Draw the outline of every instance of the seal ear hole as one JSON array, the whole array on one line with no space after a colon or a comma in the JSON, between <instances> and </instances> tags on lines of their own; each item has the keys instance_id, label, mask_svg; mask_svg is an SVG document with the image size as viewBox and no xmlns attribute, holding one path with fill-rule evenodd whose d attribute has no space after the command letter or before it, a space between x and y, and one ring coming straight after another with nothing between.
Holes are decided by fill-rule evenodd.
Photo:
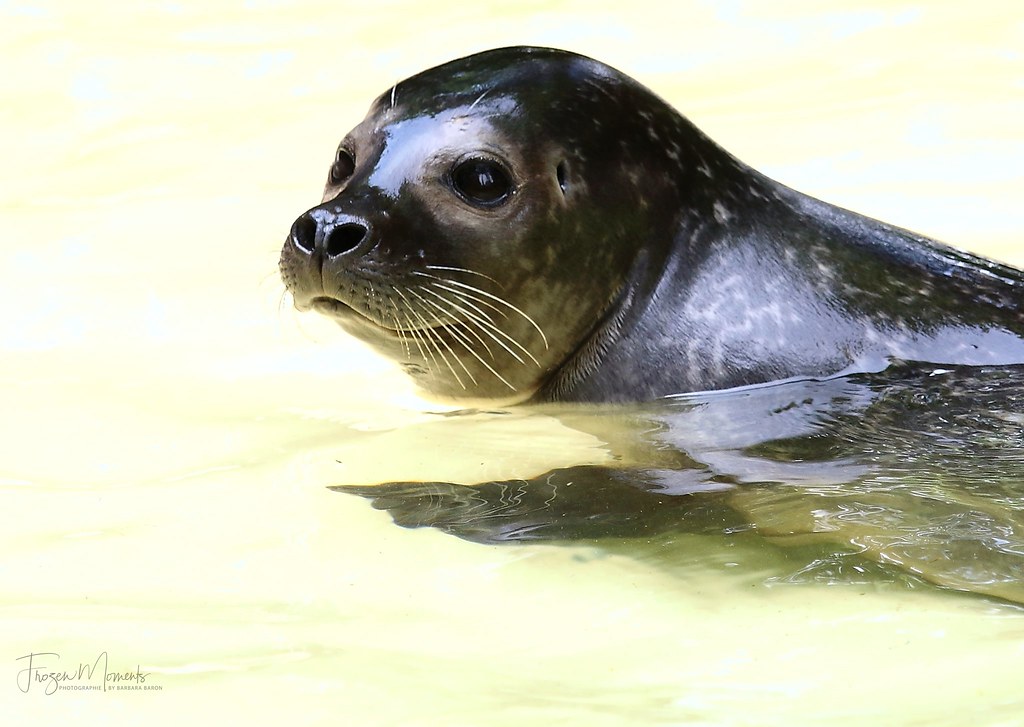
<instances>
[{"instance_id":1,"label":"seal ear hole","mask_svg":"<svg viewBox=\"0 0 1024 727\"><path fill-rule=\"evenodd\" d=\"M556 168L556 173L558 184L564 196L567 190L567 165L565 161L561 161Z\"/></svg>"}]
</instances>

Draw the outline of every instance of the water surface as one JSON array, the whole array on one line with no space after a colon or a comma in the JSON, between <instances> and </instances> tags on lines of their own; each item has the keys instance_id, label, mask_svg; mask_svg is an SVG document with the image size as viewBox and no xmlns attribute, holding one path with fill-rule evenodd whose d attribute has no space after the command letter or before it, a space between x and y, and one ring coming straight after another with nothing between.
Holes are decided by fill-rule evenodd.
<instances>
[{"instance_id":1,"label":"water surface","mask_svg":"<svg viewBox=\"0 0 1024 727\"><path fill-rule=\"evenodd\" d=\"M682 396L630 407L546 408L567 423L602 433L610 453L609 462L559 468L528 479L507 479L471 485L437 482L395 482L366 487L338 486L335 491L367 497L405 527L431 526L479 543L548 542L570 545L585 543L677 567L691 559L691 535L724 548L746 541L764 551L788 548L792 571L769 577L765 583L901 581L911 588L925 581L947 588L988 595L1024 605L1024 366L943 368L921 363L895 362L885 372L789 382Z\"/></svg>"}]
</instances>

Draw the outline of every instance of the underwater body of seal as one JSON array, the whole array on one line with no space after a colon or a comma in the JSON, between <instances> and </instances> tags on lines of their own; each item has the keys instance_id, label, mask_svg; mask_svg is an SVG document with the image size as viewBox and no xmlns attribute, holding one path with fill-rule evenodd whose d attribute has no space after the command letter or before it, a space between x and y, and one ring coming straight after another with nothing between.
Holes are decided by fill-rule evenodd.
<instances>
[{"instance_id":1,"label":"underwater body of seal","mask_svg":"<svg viewBox=\"0 0 1024 727\"><path fill-rule=\"evenodd\" d=\"M427 393L471 402L548 404L544 410L610 444L616 462L556 469L527 480L501 480L473 486L411 481L333 489L370 498L403 526L431 526L482 543L540 540L559 542L669 534L753 532L794 542L853 544L864 561L896 567L933 584L1024 603L1024 273L800 194L761 175L730 156L646 88L595 60L553 49L518 47L490 51L439 66L397 84L373 103L367 118L340 142L321 203L296 219L281 252L280 271L298 309L317 309L400 364ZM636 402L636 407L566 408L571 403ZM922 533L922 542L906 543L907 531Z\"/></svg>"}]
</instances>

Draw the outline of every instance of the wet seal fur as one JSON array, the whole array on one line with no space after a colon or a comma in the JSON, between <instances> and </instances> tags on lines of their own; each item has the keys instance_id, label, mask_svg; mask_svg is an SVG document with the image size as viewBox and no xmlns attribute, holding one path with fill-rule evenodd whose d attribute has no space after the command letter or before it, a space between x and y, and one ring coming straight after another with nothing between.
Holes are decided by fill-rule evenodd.
<instances>
[{"instance_id":1,"label":"wet seal fur","mask_svg":"<svg viewBox=\"0 0 1024 727\"><path fill-rule=\"evenodd\" d=\"M553 49L516 47L494 50L447 63L402 81L374 102L365 120L341 141L321 203L296 219L282 250L279 270L297 308L318 310L402 365L428 394L444 398L504 404L526 401L638 401L684 392L727 388L790 378L882 370L894 359L957 365L1024 363L1024 273L803 195L768 178L729 155L651 91L616 70L589 58Z\"/></svg>"}]
</instances>

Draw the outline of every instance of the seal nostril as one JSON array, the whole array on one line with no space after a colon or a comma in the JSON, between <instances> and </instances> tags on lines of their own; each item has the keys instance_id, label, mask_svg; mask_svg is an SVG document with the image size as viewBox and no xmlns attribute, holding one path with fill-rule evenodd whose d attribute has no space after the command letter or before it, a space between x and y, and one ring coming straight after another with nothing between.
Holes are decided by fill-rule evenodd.
<instances>
[{"instance_id":1,"label":"seal nostril","mask_svg":"<svg viewBox=\"0 0 1024 727\"><path fill-rule=\"evenodd\" d=\"M315 242L317 227L316 221L309 214L304 214L294 221L291 231L291 237L295 246L301 250L308 253L312 253L315 248Z\"/></svg>"},{"instance_id":2,"label":"seal nostril","mask_svg":"<svg viewBox=\"0 0 1024 727\"><path fill-rule=\"evenodd\" d=\"M325 250L328 257L335 257L351 250L358 246L365 237L368 231L364 225L356 223L347 223L336 227L329 231L325 240Z\"/></svg>"}]
</instances>

